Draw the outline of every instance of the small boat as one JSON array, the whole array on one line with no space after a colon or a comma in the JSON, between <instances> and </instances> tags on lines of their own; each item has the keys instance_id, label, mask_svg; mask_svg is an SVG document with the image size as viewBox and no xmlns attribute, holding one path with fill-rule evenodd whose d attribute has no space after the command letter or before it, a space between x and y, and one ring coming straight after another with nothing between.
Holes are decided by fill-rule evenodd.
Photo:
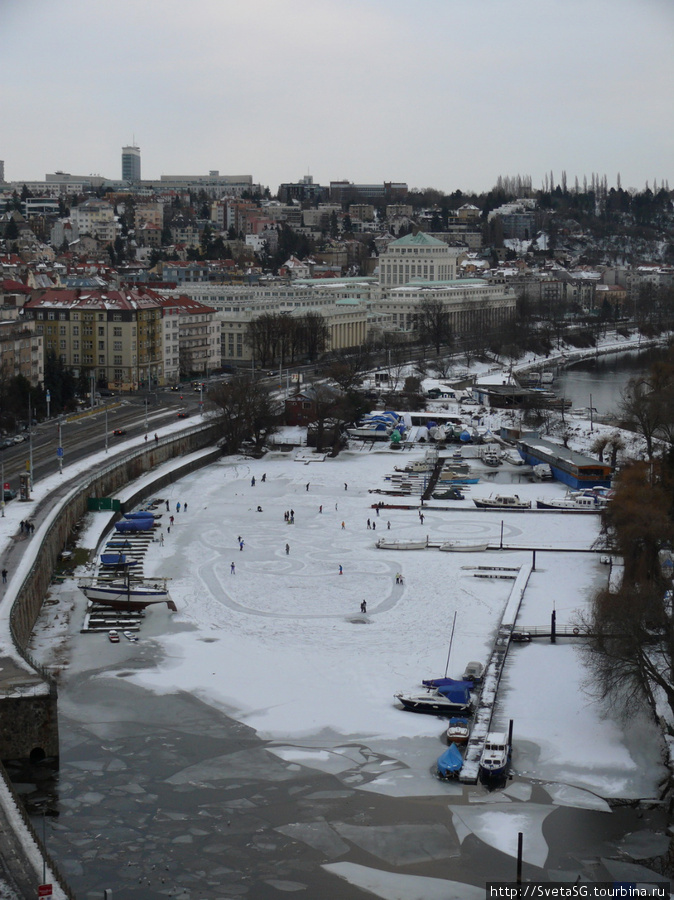
<instances>
[{"instance_id":1,"label":"small boat","mask_svg":"<svg viewBox=\"0 0 674 900\"><path fill-rule=\"evenodd\" d=\"M463 680L472 684L479 684L482 679L484 671L483 665L480 662L472 661L467 664L463 674Z\"/></svg>"},{"instance_id":2,"label":"small boat","mask_svg":"<svg viewBox=\"0 0 674 900\"><path fill-rule=\"evenodd\" d=\"M480 480L479 476L471 476L468 474L464 474L448 471L443 471L439 477L438 482L439 484L448 482L453 485L472 484L477 484Z\"/></svg>"},{"instance_id":3,"label":"small boat","mask_svg":"<svg viewBox=\"0 0 674 900\"><path fill-rule=\"evenodd\" d=\"M145 519L153 519L155 520L161 518L161 514L156 514L149 511L137 511L124 514L124 519L128 520Z\"/></svg>"},{"instance_id":4,"label":"small boat","mask_svg":"<svg viewBox=\"0 0 674 900\"><path fill-rule=\"evenodd\" d=\"M472 682L470 681L454 679L446 676L441 678L422 680L422 685L429 689L438 689L450 687L470 691L472 688Z\"/></svg>"},{"instance_id":5,"label":"small boat","mask_svg":"<svg viewBox=\"0 0 674 900\"><path fill-rule=\"evenodd\" d=\"M493 495L488 498L477 499L473 498L474 505L481 509L505 509L522 510L531 508L531 501L527 501L521 500L517 494L511 495Z\"/></svg>"},{"instance_id":6,"label":"small boat","mask_svg":"<svg viewBox=\"0 0 674 900\"><path fill-rule=\"evenodd\" d=\"M398 693L393 696L401 703L405 710L422 713L451 716L456 715L469 715L472 711L472 704L468 690L444 693L440 690L412 694Z\"/></svg>"},{"instance_id":7,"label":"small boat","mask_svg":"<svg viewBox=\"0 0 674 900\"><path fill-rule=\"evenodd\" d=\"M478 542L467 540L450 540L442 543L439 548L441 551L450 552L482 552L488 549L488 542Z\"/></svg>"},{"instance_id":8,"label":"small boat","mask_svg":"<svg viewBox=\"0 0 674 900\"><path fill-rule=\"evenodd\" d=\"M487 448L480 453L480 458L483 464L489 467L497 467L501 465L502 461L498 452L492 448Z\"/></svg>"},{"instance_id":9,"label":"small boat","mask_svg":"<svg viewBox=\"0 0 674 900\"><path fill-rule=\"evenodd\" d=\"M128 611L135 611L142 610L153 604L165 602L171 611L178 611L174 602L171 598L163 578L153 582L142 582L132 583L128 577L124 581L116 582L98 582L94 580L82 582L78 585L88 600L110 608Z\"/></svg>"},{"instance_id":10,"label":"small boat","mask_svg":"<svg viewBox=\"0 0 674 900\"><path fill-rule=\"evenodd\" d=\"M458 486L455 487L451 487L445 491L434 492L432 495L434 499L455 500L461 500L465 498Z\"/></svg>"},{"instance_id":11,"label":"small boat","mask_svg":"<svg viewBox=\"0 0 674 900\"><path fill-rule=\"evenodd\" d=\"M393 540L382 538L376 542L376 547L380 549L401 550L414 550L425 549L427 545L426 539L420 540Z\"/></svg>"},{"instance_id":12,"label":"small boat","mask_svg":"<svg viewBox=\"0 0 674 900\"><path fill-rule=\"evenodd\" d=\"M437 761L437 772L438 776L445 779L458 777L463 764L463 757L455 742L451 744L441 755Z\"/></svg>"},{"instance_id":13,"label":"small boat","mask_svg":"<svg viewBox=\"0 0 674 900\"><path fill-rule=\"evenodd\" d=\"M509 464L519 466L524 464L524 460L516 449L509 449L504 453L503 457L504 461L508 462Z\"/></svg>"},{"instance_id":14,"label":"small boat","mask_svg":"<svg viewBox=\"0 0 674 900\"><path fill-rule=\"evenodd\" d=\"M479 764L479 773L482 780L488 782L503 778L506 774L510 761L511 751L507 734L503 732L490 732L487 736Z\"/></svg>"},{"instance_id":15,"label":"small boat","mask_svg":"<svg viewBox=\"0 0 674 900\"><path fill-rule=\"evenodd\" d=\"M463 744L468 742L470 730L468 720L463 717L451 717L448 726L446 733L447 739L450 744Z\"/></svg>"},{"instance_id":16,"label":"small boat","mask_svg":"<svg viewBox=\"0 0 674 900\"><path fill-rule=\"evenodd\" d=\"M533 466L532 469L533 475L535 480L540 481L553 480L553 475L552 470L549 464L541 463Z\"/></svg>"},{"instance_id":17,"label":"small boat","mask_svg":"<svg viewBox=\"0 0 674 900\"><path fill-rule=\"evenodd\" d=\"M101 564L105 566L134 566L139 564L137 560L133 560L122 553L103 553L100 557Z\"/></svg>"}]
</instances>

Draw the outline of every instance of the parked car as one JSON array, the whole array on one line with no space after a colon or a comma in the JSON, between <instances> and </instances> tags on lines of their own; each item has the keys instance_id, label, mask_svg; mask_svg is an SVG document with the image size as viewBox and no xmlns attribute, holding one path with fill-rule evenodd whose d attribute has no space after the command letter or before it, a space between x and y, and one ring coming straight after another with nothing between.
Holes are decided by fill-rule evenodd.
<instances>
[{"instance_id":1,"label":"parked car","mask_svg":"<svg viewBox=\"0 0 674 900\"><path fill-rule=\"evenodd\" d=\"M108 638L111 643L119 643L120 639L118 631L114 630L110 630L108 633Z\"/></svg>"},{"instance_id":2,"label":"parked car","mask_svg":"<svg viewBox=\"0 0 674 900\"><path fill-rule=\"evenodd\" d=\"M2 449L6 449L14 445L14 440L11 438L4 438L0 443L0 450Z\"/></svg>"},{"instance_id":3,"label":"parked car","mask_svg":"<svg viewBox=\"0 0 674 900\"><path fill-rule=\"evenodd\" d=\"M529 643L531 640L531 636L528 632L518 631L513 631L511 635L511 641L517 643Z\"/></svg>"},{"instance_id":4,"label":"parked car","mask_svg":"<svg viewBox=\"0 0 674 900\"><path fill-rule=\"evenodd\" d=\"M8 502L14 499L17 495L16 491L5 487L4 492L4 502Z\"/></svg>"},{"instance_id":5,"label":"parked car","mask_svg":"<svg viewBox=\"0 0 674 900\"><path fill-rule=\"evenodd\" d=\"M19 434L15 436L14 436L12 440L14 444L18 444L28 440L28 436L25 434Z\"/></svg>"}]
</instances>

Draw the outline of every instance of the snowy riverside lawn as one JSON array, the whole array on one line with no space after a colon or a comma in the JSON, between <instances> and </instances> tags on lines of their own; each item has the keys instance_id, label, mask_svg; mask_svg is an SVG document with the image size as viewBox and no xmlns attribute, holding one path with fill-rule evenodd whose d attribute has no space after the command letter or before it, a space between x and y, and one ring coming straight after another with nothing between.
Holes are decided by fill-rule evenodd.
<instances>
[{"instance_id":1,"label":"snowy riverside lawn","mask_svg":"<svg viewBox=\"0 0 674 900\"><path fill-rule=\"evenodd\" d=\"M430 501L421 524L418 508L374 510L376 502L415 502L369 492L384 487L394 468L424 457L424 447L394 452L385 444L324 459L306 449L285 453L273 450L260 460L228 456L157 493L171 504L161 519L162 545L157 537L144 559L145 576L167 577L178 612L172 615L163 605L149 609L139 639L161 645L157 668L131 668L138 643L109 644L106 635L76 635L84 617L85 601L72 579L55 591L70 608L70 646L62 681L96 667L100 679L126 678L155 693L188 692L256 730L280 758L336 775L352 769L356 753L364 778L348 787L395 797L446 796L459 844L471 833L490 846L514 857L518 831L525 831L524 861L543 868L549 852L542 824L557 805L611 812L604 798L655 798L664 773L658 731L645 719L629 732L583 688L586 676L576 644L562 638L554 647L547 640L510 647L491 730L504 729L514 719L514 773L543 783L550 803L530 802L531 785L520 780L495 793L437 781L433 763L443 750L443 719L403 712L394 699L395 692L420 689L422 678L444 675L454 612L456 623L448 674L459 678L469 660L486 663L513 581L474 578L475 566L517 566L532 559L532 552L507 547L537 548L536 565L524 595L517 625L547 625L554 606L559 625L570 623L609 574L597 553L570 552L594 545L600 522L595 515L477 511L470 498L506 491L531 500L565 493L560 484L506 483L507 471L520 480L518 467L502 466L496 484L476 459L473 467L484 476L463 501ZM435 897L434 880L336 861L326 869L380 896L396 899L405 880L405 896ZM498 545L502 532L504 550L467 553L380 550L375 547L378 538L481 539ZM63 660L64 613L50 606L32 649L49 665L51 653ZM88 514L80 545L99 549L106 514ZM464 884L448 895L440 882L437 896L473 897L474 888ZM353 743L372 749L374 762L368 763ZM138 481L119 495L122 499L137 489ZM294 511L294 524L287 524L284 513Z\"/></svg>"}]
</instances>

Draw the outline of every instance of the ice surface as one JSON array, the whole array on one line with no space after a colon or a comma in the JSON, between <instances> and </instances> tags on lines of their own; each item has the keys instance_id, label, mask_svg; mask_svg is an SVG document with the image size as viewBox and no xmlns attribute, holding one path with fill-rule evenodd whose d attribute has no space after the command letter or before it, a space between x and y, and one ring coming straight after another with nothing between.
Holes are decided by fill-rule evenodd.
<instances>
[{"instance_id":1,"label":"ice surface","mask_svg":"<svg viewBox=\"0 0 674 900\"><path fill-rule=\"evenodd\" d=\"M544 785L546 791L552 799L555 805L597 810L611 813L611 808L607 802L593 793L569 785L548 783Z\"/></svg>"},{"instance_id":2,"label":"ice surface","mask_svg":"<svg viewBox=\"0 0 674 900\"><path fill-rule=\"evenodd\" d=\"M517 857L518 833L522 832L525 836L523 844L523 860L531 864L543 868L548 855L548 846L542 834L543 823L553 808L535 803L517 803L495 809L458 806L450 806L454 826L462 844L468 834L473 834L486 844L511 856Z\"/></svg>"},{"instance_id":3,"label":"ice surface","mask_svg":"<svg viewBox=\"0 0 674 900\"><path fill-rule=\"evenodd\" d=\"M349 846L326 821L290 824L275 829L281 833L303 843L320 852L328 858L335 858L348 852Z\"/></svg>"},{"instance_id":4,"label":"ice surface","mask_svg":"<svg viewBox=\"0 0 674 900\"><path fill-rule=\"evenodd\" d=\"M459 845L451 832L441 824L374 826L376 825L358 826L341 823L333 823L333 828L345 839L371 854L392 865L411 865L432 860L446 859L459 856Z\"/></svg>"},{"instance_id":5,"label":"ice surface","mask_svg":"<svg viewBox=\"0 0 674 900\"><path fill-rule=\"evenodd\" d=\"M383 900L484 900L484 888L479 888L469 884L426 877L387 872L351 863L331 863L322 867L327 871Z\"/></svg>"}]
</instances>

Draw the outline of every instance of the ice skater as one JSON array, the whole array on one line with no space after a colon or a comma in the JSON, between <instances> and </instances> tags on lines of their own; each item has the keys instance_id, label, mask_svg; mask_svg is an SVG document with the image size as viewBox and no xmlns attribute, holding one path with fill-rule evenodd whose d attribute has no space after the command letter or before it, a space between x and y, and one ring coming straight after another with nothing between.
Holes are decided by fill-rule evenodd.
<instances>
[{"instance_id":1,"label":"ice skater","mask_svg":"<svg viewBox=\"0 0 674 900\"><path fill-rule=\"evenodd\" d=\"M251 486L255 487L256 482L254 475L251 479Z\"/></svg>"},{"instance_id":2,"label":"ice skater","mask_svg":"<svg viewBox=\"0 0 674 900\"><path fill-rule=\"evenodd\" d=\"M169 502L167 498L165 502L166 510L167 511L169 511Z\"/></svg>"},{"instance_id":3,"label":"ice skater","mask_svg":"<svg viewBox=\"0 0 674 900\"><path fill-rule=\"evenodd\" d=\"M177 502L176 507L176 512L179 513L181 508L181 506L180 502Z\"/></svg>"},{"instance_id":4,"label":"ice skater","mask_svg":"<svg viewBox=\"0 0 674 900\"><path fill-rule=\"evenodd\" d=\"M240 551L243 551L244 547L244 541L242 538L239 543L239 547Z\"/></svg>"},{"instance_id":5,"label":"ice skater","mask_svg":"<svg viewBox=\"0 0 674 900\"><path fill-rule=\"evenodd\" d=\"M310 486L310 482L306 483L306 490L308 493Z\"/></svg>"},{"instance_id":6,"label":"ice skater","mask_svg":"<svg viewBox=\"0 0 674 900\"><path fill-rule=\"evenodd\" d=\"M339 568L339 575L342 575L343 573L343 567L340 563Z\"/></svg>"},{"instance_id":7,"label":"ice skater","mask_svg":"<svg viewBox=\"0 0 674 900\"><path fill-rule=\"evenodd\" d=\"M234 562L232 562L230 568L230 574L233 575L235 574L235 566Z\"/></svg>"},{"instance_id":8,"label":"ice skater","mask_svg":"<svg viewBox=\"0 0 674 900\"><path fill-rule=\"evenodd\" d=\"M366 602L364 599L361 603L360 608L361 613L366 613L367 611L367 607Z\"/></svg>"},{"instance_id":9,"label":"ice skater","mask_svg":"<svg viewBox=\"0 0 674 900\"><path fill-rule=\"evenodd\" d=\"M169 519L171 527L174 523L174 517L172 514Z\"/></svg>"},{"instance_id":10,"label":"ice skater","mask_svg":"<svg viewBox=\"0 0 674 900\"><path fill-rule=\"evenodd\" d=\"M289 555L290 549L290 547L288 543L286 543L285 547L285 551L286 555Z\"/></svg>"},{"instance_id":11,"label":"ice skater","mask_svg":"<svg viewBox=\"0 0 674 900\"><path fill-rule=\"evenodd\" d=\"M391 526L390 520L388 521L387 522L387 530L390 530Z\"/></svg>"},{"instance_id":12,"label":"ice skater","mask_svg":"<svg viewBox=\"0 0 674 900\"><path fill-rule=\"evenodd\" d=\"M8 571L6 568L2 568L2 583L5 584L7 583L7 579Z\"/></svg>"}]
</instances>

